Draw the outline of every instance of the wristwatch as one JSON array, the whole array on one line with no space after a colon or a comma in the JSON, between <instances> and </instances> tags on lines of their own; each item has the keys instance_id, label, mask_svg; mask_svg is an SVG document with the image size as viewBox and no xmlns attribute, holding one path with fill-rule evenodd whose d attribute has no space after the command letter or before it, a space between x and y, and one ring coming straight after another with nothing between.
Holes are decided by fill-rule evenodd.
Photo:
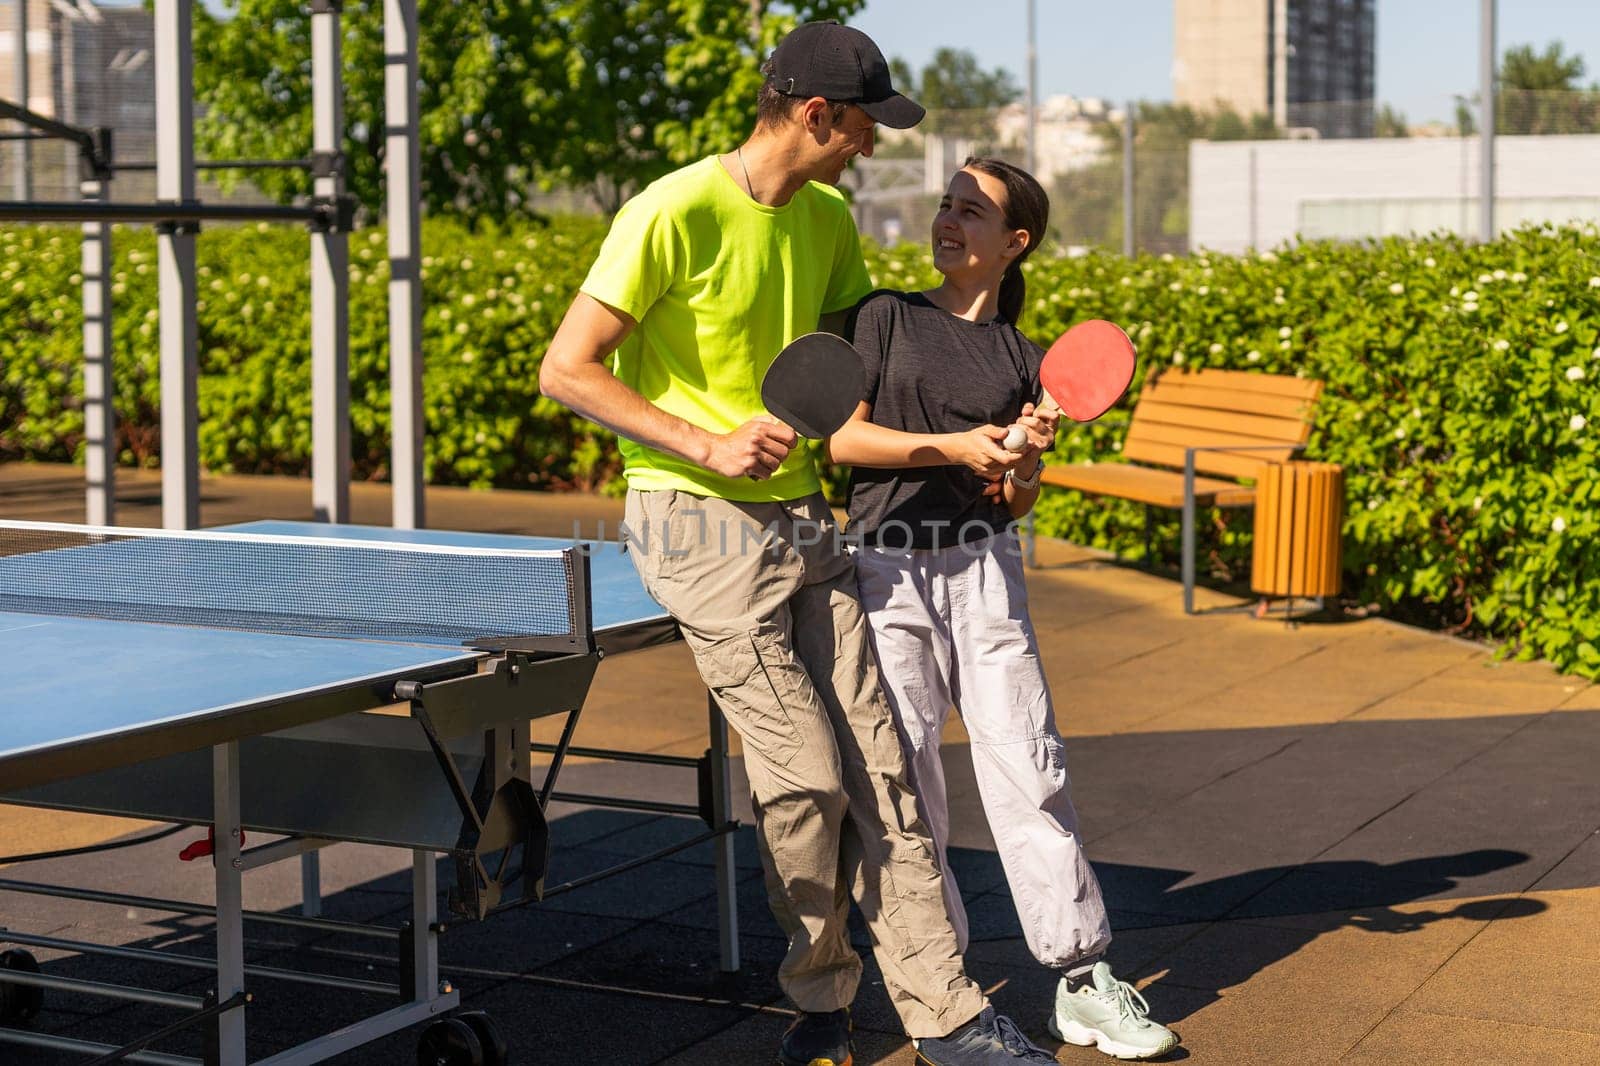
<instances>
[{"instance_id":1,"label":"wristwatch","mask_svg":"<svg viewBox=\"0 0 1600 1066\"><path fill-rule=\"evenodd\" d=\"M1030 478L1025 479L1017 475L1015 469L1007 471L1006 478L1014 487L1022 489L1031 489L1037 487L1040 477L1045 466L1045 462L1041 456L1038 464Z\"/></svg>"}]
</instances>

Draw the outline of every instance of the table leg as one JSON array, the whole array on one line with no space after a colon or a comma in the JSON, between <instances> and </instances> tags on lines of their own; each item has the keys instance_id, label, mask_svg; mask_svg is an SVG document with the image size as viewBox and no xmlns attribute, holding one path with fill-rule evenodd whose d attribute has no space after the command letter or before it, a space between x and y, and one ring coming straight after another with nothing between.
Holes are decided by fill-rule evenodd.
<instances>
[{"instance_id":1,"label":"table leg","mask_svg":"<svg viewBox=\"0 0 1600 1066\"><path fill-rule=\"evenodd\" d=\"M244 957L242 923L242 888L240 774L239 751L237 741L213 747L213 794L217 985L217 1001L223 1002L244 990ZM217 1017L219 1066L244 1066L246 1061L244 1008L240 1006Z\"/></svg>"},{"instance_id":2,"label":"table leg","mask_svg":"<svg viewBox=\"0 0 1600 1066\"><path fill-rule=\"evenodd\" d=\"M740 970L734 841L731 832L714 837L715 871L717 895L720 959L721 970L727 974ZM731 776L728 760L729 735L727 722L713 698L708 693L708 711L710 731L710 756L713 828L720 828L731 820L730 808Z\"/></svg>"},{"instance_id":3,"label":"table leg","mask_svg":"<svg viewBox=\"0 0 1600 1066\"><path fill-rule=\"evenodd\" d=\"M320 851L312 850L302 854L300 858L302 890L302 915L306 917L320 917L322 913L322 899L320 889Z\"/></svg>"}]
</instances>

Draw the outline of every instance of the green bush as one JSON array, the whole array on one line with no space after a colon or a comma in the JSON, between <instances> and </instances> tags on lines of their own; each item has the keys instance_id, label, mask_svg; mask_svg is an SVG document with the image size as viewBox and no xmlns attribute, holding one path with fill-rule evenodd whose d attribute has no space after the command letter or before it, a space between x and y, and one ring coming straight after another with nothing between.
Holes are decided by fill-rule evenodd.
<instances>
[{"instance_id":1,"label":"green bush","mask_svg":"<svg viewBox=\"0 0 1600 1066\"><path fill-rule=\"evenodd\" d=\"M1106 317L1125 326L1141 350L1141 376L1157 366L1217 367L1310 375L1327 382L1308 454L1347 468L1346 590L1360 601L1506 641L1509 649L1600 678L1600 450L1590 424L1600 417L1600 236L1593 227L1528 228L1492 244L1470 244L1446 237L1351 244L1309 243L1255 255L1030 260L1027 332L1044 342L1083 318ZM604 223L580 218L477 233L431 218L424 228L427 475L434 484L618 490L618 463L612 436L537 396L537 363L603 235ZM202 461L212 471L303 473L308 469L310 430L307 237L288 228L213 228L199 239ZM0 458L78 459L82 448L78 235L65 227L0 230ZM158 458L154 239L144 230L118 230L116 264L117 397L122 462L150 464ZM351 235L351 395L356 476L383 478L388 448L386 249L381 230ZM1142 516L1134 505L1052 490L1040 501L1040 531L1135 556L1142 546ZM877 284L913 289L935 281L925 249L905 245L868 251ZM1055 448L1057 460L1114 460L1123 426L1109 420L1064 430ZM1241 513L1218 513L1204 532L1214 568L1239 567L1249 544Z\"/></svg>"},{"instance_id":2,"label":"green bush","mask_svg":"<svg viewBox=\"0 0 1600 1066\"><path fill-rule=\"evenodd\" d=\"M527 223L514 230L473 233L449 222L428 220L423 240L426 475L431 482L485 487L598 488L614 480L619 467L612 436L537 395L537 364L606 230L602 220L575 217L547 227ZM310 457L309 239L302 230L262 226L209 228L197 239L200 457L207 470L224 473L306 473ZM65 228L24 227L0 230L0 318L9 325L0 338L0 458L80 461L83 444L81 307L78 236ZM119 227L114 237L115 379L120 462L154 466L159 460L159 361L155 238L149 230ZM354 477L385 478L389 455L388 268L385 232L374 229L350 235L350 383Z\"/></svg>"}]
</instances>

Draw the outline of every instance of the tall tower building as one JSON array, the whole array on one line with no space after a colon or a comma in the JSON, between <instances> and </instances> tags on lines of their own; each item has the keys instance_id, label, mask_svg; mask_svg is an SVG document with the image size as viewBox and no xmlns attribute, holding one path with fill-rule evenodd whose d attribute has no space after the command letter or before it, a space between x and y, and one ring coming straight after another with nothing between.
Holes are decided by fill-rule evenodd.
<instances>
[{"instance_id":1,"label":"tall tower building","mask_svg":"<svg viewBox=\"0 0 1600 1066\"><path fill-rule=\"evenodd\" d=\"M1323 137L1368 137L1374 132L1375 0L1175 0L1174 90L1177 102L1203 111L1223 104L1244 115L1269 114L1281 128L1315 129Z\"/></svg>"}]
</instances>

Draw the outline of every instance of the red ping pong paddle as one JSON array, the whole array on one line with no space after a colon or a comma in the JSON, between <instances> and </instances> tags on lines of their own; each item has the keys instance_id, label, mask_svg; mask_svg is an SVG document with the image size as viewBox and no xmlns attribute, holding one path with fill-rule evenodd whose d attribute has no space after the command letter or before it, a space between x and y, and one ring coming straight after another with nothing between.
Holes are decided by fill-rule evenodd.
<instances>
[{"instance_id":1,"label":"red ping pong paddle","mask_svg":"<svg viewBox=\"0 0 1600 1066\"><path fill-rule=\"evenodd\" d=\"M1126 333L1113 322L1095 319L1077 323L1058 338L1044 356L1040 370L1040 380L1044 394L1039 405L1052 404L1066 417L1078 422L1088 422L1098 418L1118 402L1132 381L1136 365L1136 350ZM1026 438L1011 446L1020 434L1012 433L1006 437L1006 447L1021 452Z\"/></svg>"},{"instance_id":2,"label":"red ping pong paddle","mask_svg":"<svg viewBox=\"0 0 1600 1066\"><path fill-rule=\"evenodd\" d=\"M813 439L824 439L838 430L854 412L865 394L865 377L859 356L851 344L835 334L815 332L797 338L781 350L764 375L761 385L761 399L769 413L786 423L802 436Z\"/></svg>"}]
</instances>

